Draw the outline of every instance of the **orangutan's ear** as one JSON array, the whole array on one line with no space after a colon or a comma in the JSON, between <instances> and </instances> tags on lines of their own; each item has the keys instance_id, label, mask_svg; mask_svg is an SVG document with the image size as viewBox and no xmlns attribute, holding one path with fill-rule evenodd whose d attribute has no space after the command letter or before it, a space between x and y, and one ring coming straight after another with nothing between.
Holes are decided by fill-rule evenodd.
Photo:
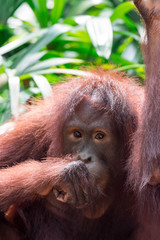
<instances>
[{"instance_id":1,"label":"orangutan's ear","mask_svg":"<svg viewBox=\"0 0 160 240\"><path fill-rule=\"evenodd\" d=\"M36 193L41 196L45 196L49 194L53 187L52 185L48 185L48 186L41 188L37 189Z\"/></svg>"},{"instance_id":2,"label":"orangutan's ear","mask_svg":"<svg viewBox=\"0 0 160 240\"><path fill-rule=\"evenodd\" d=\"M16 205L12 204L14 205L11 205L7 211L5 213L5 218L8 222L13 223L17 215L17 210Z\"/></svg>"},{"instance_id":3,"label":"orangutan's ear","mask_svg":"<svg viewBox=\"0 0 160 240\"><path fill-rule=\"evenodd\" d=\"M147 183L152 186L157 186L155 185L160 184L160 169L155 169L151 178L149 182Z\"/></svg>"}]
</instances>

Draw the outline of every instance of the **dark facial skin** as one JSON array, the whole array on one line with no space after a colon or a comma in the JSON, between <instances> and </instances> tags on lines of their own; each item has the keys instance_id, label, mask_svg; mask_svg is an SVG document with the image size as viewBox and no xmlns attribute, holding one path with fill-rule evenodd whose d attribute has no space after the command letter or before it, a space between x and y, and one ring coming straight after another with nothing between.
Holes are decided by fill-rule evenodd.
<instances>
[{"instance_id":1,"label":"dark facial skin","mask_svg":"<svg viewBox=\"0 0 160 240\"><path fill-rule=\"evenodd\" d=\"M94 175L97 180L101 180L105 184L107 181L109 172L109 168L114 168L114 167L119 159L118 153L119 145L119 139L117 139L116 133L113 128L113 122L108 115L101 111L97 109L92 103L87 101L83 101L76 109L75 113L67 123L65 127L64 136L64 150L65 154L72 154L76 160L80 160L85 163L90 172Z\"/></svg>"},{"instance_id":2,"label":"dark facial skin","mask_svg":"<svg viewBox=\"0 0 160 240\"><path fill-rule=\"evenodd\" d=\"M63 144L64 148L64 155L72 155L73 161L63 171L59 182L53 191L55 196L58 201L70 204L81 210L83 214L88 218L98 218L104 214L111 204L114 198L113 193L113 186L117 175L120 170L120 164L119 166L120 158L121 142L115 127L114 122L107 112L106 110L100 108L96 102L96 104L92 101L84 99L76 108L73 114L64 127L64 140Z\"/></svg>"}]
</instances>

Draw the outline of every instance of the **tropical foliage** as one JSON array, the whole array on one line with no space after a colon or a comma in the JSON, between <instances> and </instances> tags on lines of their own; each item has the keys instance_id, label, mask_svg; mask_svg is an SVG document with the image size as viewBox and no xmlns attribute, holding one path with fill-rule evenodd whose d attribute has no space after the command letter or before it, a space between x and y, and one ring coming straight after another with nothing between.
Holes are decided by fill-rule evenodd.
<instances>
[{"instance_id":1,"label":"tropical foliage","mask_svg":"<svg viewBox=\"0 0 160 240\"><path fill-rule=\"evenodd\" d=\"M0 123L6 121L12 115L16 117L20 112L24 111L24 103L29 102L32 97L48 96L51 92L51 85L59 81L64 80L64 76L77 75L82 75L84 67L94 67L101 66L106 69L115 69L123 71L127 71L129 75L137 75L140 81L143 81L144 75L144 67L139 45L140 37L143 33L143 29L138 15L132 2L120 0L4 0L0 0L0 78Z\"/></svg>"}]
</instances>

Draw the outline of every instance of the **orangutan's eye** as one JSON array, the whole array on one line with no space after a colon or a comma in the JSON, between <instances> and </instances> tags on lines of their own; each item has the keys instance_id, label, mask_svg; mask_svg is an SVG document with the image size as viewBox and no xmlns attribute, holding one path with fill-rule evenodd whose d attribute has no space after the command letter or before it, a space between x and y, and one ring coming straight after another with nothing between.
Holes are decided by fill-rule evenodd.
<instances>
[{"instance_id":1,"label":"orangutan's eye","mask_svg":"<svg viewBox=\"0 0 160 240\"><path fill-rule=\"evenodd\" d=\"M95 139L100 140L102 140L105 136L105 134L101 132L100 132L96 134Z\"/></svg>"},{"instance_id":2,"label":"orangutan's eye","mask_svg":"<svg viewBox=\"0 0 160 240\"><path fill-rule=\"evenodd\" d=\"M78 131L74 131L73 135L74 135L75 138L81 138L82 136L82 134Z\"/></svg>"}]
</instances>

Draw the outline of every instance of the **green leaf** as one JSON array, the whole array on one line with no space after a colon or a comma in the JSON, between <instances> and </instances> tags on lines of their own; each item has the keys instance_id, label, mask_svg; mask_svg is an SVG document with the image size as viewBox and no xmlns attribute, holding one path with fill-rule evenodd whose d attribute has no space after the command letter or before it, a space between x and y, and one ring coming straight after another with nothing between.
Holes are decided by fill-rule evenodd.
<instances>
[{"instance_id":1,"label":"green leaf","mask_svg":"<svg viewBox=\"0 0 160 240\"><path fill-rule=\"evenodd\" d=\"M21 75L26 68L26 63L31 56L33 54L37 52L43 48L41 47L43 47L50 43L54 39L65 32L66 32L71 28L67 25L59 24L55 24L55 25L49 28L48 31L43 34L35 43L31 45L27 48L26 49L24 55L17 59L17 70L16 74L19 75Z\"/></svg>"},{"instance_id":2,"label":"green leaf","mask_svg":"<svg viewBox=\"0 0 160 240\"><path fill-rule=\"evenodd\" d=\"M14 71L15 70L6 69L6 72L8 76L8 80L10 93L11 111L12 115L15 117L17 117L19 114L19 101L20 85L20 81L19 77L15 76Z\"/></svg>"},{"instance_id":3,"label":"green leaf","mask_svg":"<svg viewBox=\"0 0 160 240\"><path fill-rule=\"evenodd\" d=\"M47 74L54 74L52 73L59 74L68 74L82 76L86 76L86 74L89 74L85 71L70 69L64 69L58 68L56 69L51 69L39 71L35 72L34 74L38 75ZM23 78L23 75L22 78L24 79L26 78ZM25 76L28 77L28 75Z\"/></svg>"},{"instance_id":4,"label":"green leaf","mask_svg":"<svg viewBox=\"0 0 160 240\"><path fill-rule=\"evenodd\" d=\"M44 28L48 26L48 15L47 0L26 0L27 2L30 6L34 12L35 15L41 27Z\"/></svg>"},{"instance_id":5,"label":"green leaf","mask_svg":"<svg viewBox=\"0 0 160 240\"><path fill-rule=\"evenodd\" d=\"M115 21L117 19L121 19L125 14L134 9L135 9L135 7L132 3L128 2L123 2L125 3L120 4L114 11L110 19L111 19L111 22Z\"/></svg>"},{"instance_id":6,"label":"green leaf","mask_svg":"<svg viewBox=\"0 0 160 240\"><path fill-rule=\"evenodd\" d=\"M0 48L0 55L6 54L7 53L13 50L14 50L19 47L32 40L37 37L39 37L43 35L47 30L46 30L42 29L44 30L39 30L33 33L31 33L22 37L11 42L7 44Z\"/></svg>"},{"instance_id":7,"label":"green leaf","mask_svg":"<svg viewBox=\"0 0 160 240\"><path fill-rule=\"evenodd\" d=\"M64 0L54 0L54 7L51 12L51 20L52 24L58 23L57 22L62 15L65 5L66 1Z\"/></svg>"},{"instance_id":8,"label":"green leaf","mask_svg":"<svg viewBox=\"0 0 160 240\"><path fill-rule=\"evenodd\" d=\"M48 23L48 13L47 4L47 0L37 0L38 2L39 7L40 8L36 9L35 13L40 24L40 25L42 28L47 27Z\"/></svg>"},{"instance_id":9,"label":"green leaf","mask_svg":"<svg viewBox=\"0 0 160 240\"><path fill-rule=\"evenodd\" d=\"M119 54L123 54L123 53L128 46L129 45L133 42L133 38L131 37L127 37L129 38L124 39L123 44L122 42L117 51Z\"/></svg>"},{"instance_id":10,"label":"green leaf","mask_svg":"<svg viewBox=\"0 0 160 240\"><path fill-rule=\"evenodd\" d=\"M0 89L7 83L8 79L7 75L5 74L7 73L4 73L0 74Z\"/></svg>"},{"instance_id":11,"label":"green leaf","mask_svg":"<svg viewBox=\"0 0 160 240\"><path fill-rule=\"evenodd\" d=\"M120 31L116 30L118 31L114 31L114 34L118 34L122 36L132 37L133 39L139 42L140 42L140 36L137 34L131 33L133 32L125 31Z\"/></svg>"},{"instance_id":12,"label":"green leaf","mask_svg":"<svg viewBox=\"0 0 160 240\"><path fill-rule=\"evenodd\" d=\"M115 62L115 63L119 63L119 65L133 65L134 63L127 60L123 58L117 53L112 53L111 58L111 60Z\"/></svg>"},{"instance_id":13,"label":"green leaf","mask_svg":"<svg viewBox=\"0 0 160 240\"><path fill-rule=\"evenodd\" d=\"M49 83L48 82L48 81L44 76L40 75L33 74L31 75L33 79L37 85L42 94L43 97L45 98L49 96L51 96L52 92L52 89Z\"/></svg>"},{"instance_id":14,"label":"green leaf","mask_svg":"<svg viewBox=\"0 0 160 240\"><path fill-rule=\"evenodd\" d=\"M109 18L99 17L94 17L90 19L89 19L86 25L87 29L88 32L94 47L95 47L96 50L98 55L107 59L109 58L111 53L113 40L113 35L112 26Z\"/></svg>"},{"instance_id":15,"label":"green leaf","mask_svg":"<svg viewBox=\"0 0 160 240\"><path fill-rule=\"evenodd\" d=\"M67 11L67 15L66 13L67 17L69 17L79 15L83 13L90 8L99 4L104 3L105 3L105 0L97 0L93 1L89 0L84 0L80 1L75 1L75 3L72 8L71 7L69 11Z\"/></svg>"},{"instance_id":16,"label":"green leaf","mask_svg":"<svg viewBox=\"0 0 160 240\"><path fill-rule=\"evenodd\" d=\"M117 71L125 71L133 69L138 69L136 68L144 69L145 65L143 64L133 64L131 65L125 66L117 68Z\"/></svg>"},{"instance_id":17,"label":"green leaf","mask_svg":"<svg viewBox=\"0 0 160 240\"><path fill-rule=\"evenodd\" d=\"M13 15L13 14L16 10L22 3L23 2L25 1L23 0L0 0L0 24L4 24L5 25L9 17Z\"/></svg>"},{"instance_id":18,"label":"green leaf","mask_svg":"<svg viewBox=\"0 0 160 240\"><path fill-rule=\"evenodd\" d=\"M37 10L38 8L38 4L37 0L33 1L35 0L26 0L26 1L32 9L34 12L36 8Z\"/></svg>"},{"instance_id":19,"label":"green leaf","mask_svg":"<svg viewBox=\"0 0 160 240\"><path fill-rule=\"evenodd\" d=\"M82 63L83 61L79 59L63 58L54 58L46 60L40 62L36 64L32 67L31 67L24 72L26 73L30 73L36 71L38 71L48 68L59 65L70 63Z\"/></svg>"},{"instance_id":20,"label":"green leaf","mask_svg":"<svg viewBox=\"0 0 160 240\"><path fill-rule=\"evenodd\" d=\"M28 57L28 61L23 61L23 64L19 64L17 67L15 75L18 76L19 76L24 72L25 72L26 69L34 64L46 54L46 51L41 51L43 52L37 52L29 55Z\"/></svg>"}]
</instances>

